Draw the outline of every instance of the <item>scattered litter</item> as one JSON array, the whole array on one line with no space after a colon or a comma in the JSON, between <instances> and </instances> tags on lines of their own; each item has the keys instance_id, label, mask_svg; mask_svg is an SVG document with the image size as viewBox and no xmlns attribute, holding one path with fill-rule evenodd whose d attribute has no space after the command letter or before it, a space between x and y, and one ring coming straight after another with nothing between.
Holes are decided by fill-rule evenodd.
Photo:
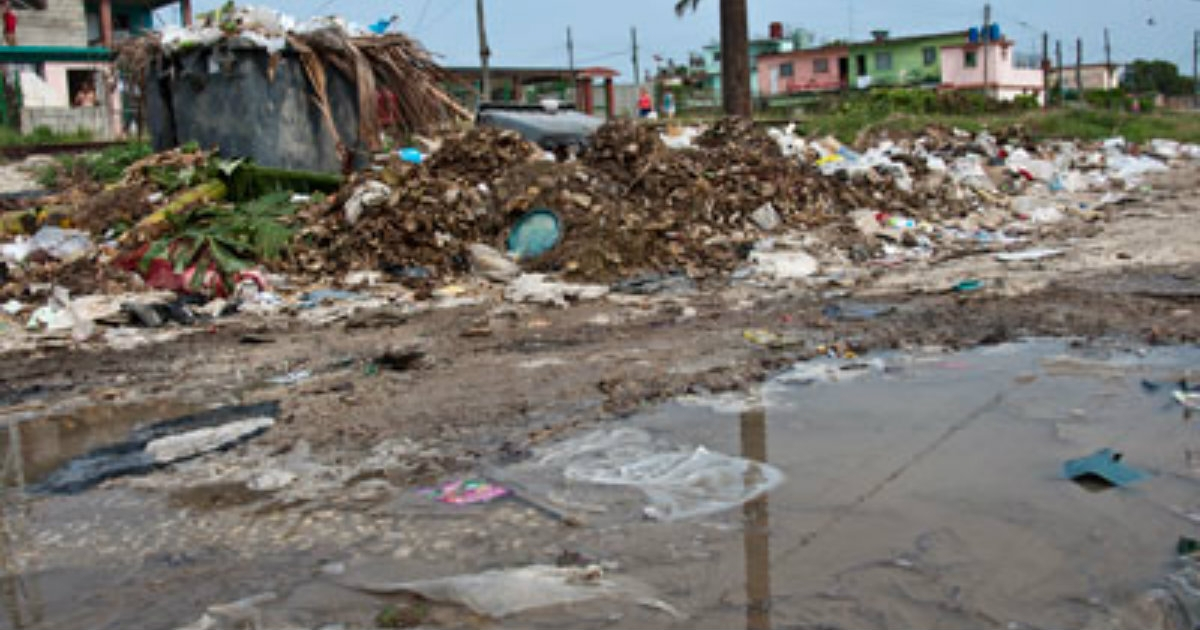
<instances>
[{"instance_id":1,"label":"scattered litter","mask_svg":"<svg viewBox=\"0 0 1200 630\"><path fill-rule=\"evenodd\" d=\"M1033 249L1017 252L1009 252L997 254L996 259L1002 262L1025 262L1042 260L1063 255L1064 251L1056 249Z\"/></svg>"},{"instance_id":2,"label":"scattered litter","mask_svg":"<svg viewBox=\"0 0 1200 630\"><path fill-rule=\"evenodd\" d=\"M468 248L471 255L472 266L476 273L489 280L503 283L512 281L521 274L521 269L516 263L509 259L493 248L482 244L473 244Z\"/></svg>"},{"instance_id":3,"label":"scattered litter","mask_svg":"<svg viewBox=\"0 0 1200 630\"><path fill-rule=\"evenodd\" d=\"M696 289L696 283L684 273L674 272L666 274L651 273L639 275L616 283L612 288L613 292L634 295L675 294L693 293Z\"/></svg>"},{"instance_id":4,"label":"scattered litter","mask_svg":"<svg viewBox=\"0 0 1200 630\"><path fill-rule=\"evenodd\" d=\"M852 302L839 302L824 306L822 313L826 318L847 321L865 321L879 318L894 313L898 309L893 305L880 305Z\"/></svg>"},{"instance_id":5,"label":"scattered litter","mask_svg":"<svg viewBox=\"0 0 1200 630\"><path fill-rule=\"evenodd\" d=\"M1094 485L1098 483L1105 487L1122 487L1130 485L1149 477L1149 474L1139 469L1121 463L1122 455L1106 448L1101 450L1090 456L1065 462L1063 468L1064 477L1084 485Z\"/></svg>"},{"instance_id":6,"label":"scattered litter","mask_svg":"<svg viewBox=\"0 0 1200 630\"><path fill-rule=\"evenodd\" d=\"M779 228L782 223L782 220L772 204L768 203L755 210L750 216L751 220L763 231L771 232Z\"/></svg>"},{"instance_id":7,"label":"scattered litter","mask_svg":"<svg viewBox=\"0 0 1200 630\"><path fill-rule=\"evenodd\" d=\"M550 281L545 274L523 274L506 287L505 298L514 303L535 303L562 307L566 307L569 301L583 301L600 299L610 292L608 286L576 284Z\"/></svg>"},{"instance_id":8,"label":"scattered litter","mask_svg":"<svg viewBox=\"0 0 1200 630\"><path fill-rule=\"evenodd\" d=\"M1191 392L1182 390L1178 390L1173 393L1174 399L1181 405L1187 409L1194 410L1200 410L1200 392Z\"/></svg>"},{"instance_id":9,"label":"scattered litter","mask_svg":"<svg viewBox=\"0 0 1200 630\"><path fill-rule=\"evenodd\" d=\"M424 489L420 493L440 502L455 505L467 505L487 503L508 495L510 490L485 480L473 479L451 481L437 488Z\"/></svg>"},{"instance_id":10,"label":"scattered litter","mask_svg":"<svg viewBox=\"0 0 1200 630\"><path fill-rule=\"evenodd\" d=\"M297 384L313 378L313 373L309 370L299 370L280 376L268 378L267 382L271 384L288 386Z\"/></svg>"},{"instance_id":11,"label":"scattered litter","mask_svg":"<svg viewBox=\"0 0 1200 630\"><path fill-rule=\"evenodd\" d=\"M758 274L780 280L802 279L810 277L816 274L819 268L817 260L807 253L800 251L753 251L750 256L750 261L755 265L755 269Z\"/></svg>"},{"instance_id":12,"label":"scattered litter","mask_svg":"<svg viewBox=\"0 0 1200 630\"><path fill-rule=\"evenodd\" d=\"M976 292L982 290L986 286L984 281L976 279L962 280L951 288L951 292L962 293Z\"/></svg>"},{"instance_id":13,"label":"scattered litter","mask_svg":"<svg viewBox=\"0 0 1200 630\"><path fill-rule=\"evenodd\" d=\"M561 567L535 565L513 569L495 570L475 574L403 583L357 583L353 587L369 593L380 594L412 593L433 601L461 605L480 615L495 618L504 618L524 612L548 607L578 604L601 599L626 599L664 611L677 618L683 617L674 608L649 596L652 591L648 586L628 578L611 578L599 567Z\"/></svg>"},{"instance_id":14,"label":"scattered litter","mask_svg":"<svg viewBox=\"0 0 1200 630\"><path fill-rule=\"evenodd\" d=\"M300 308L308 309L315 308L327 303L346 301L357 301L367 299L363 294L354 292L328 289L322 289L302 295L299 300L299 304Z\"/></svg>"},{"instance_id":15,"label":"scattered litter","mask_svg":"<svg viewBox=\"0 0 1200 630\"><path fill-rule=\"evenodd\" d=\"M195 457L207 453L225 449L240 442L261 434L270 428L275 424L275 419L268 417L263 417L232 422L218 427L207 428L165 437L151 441L145 446L145 450L156 464L163 465Z\"/></svg>"}]
</instances>

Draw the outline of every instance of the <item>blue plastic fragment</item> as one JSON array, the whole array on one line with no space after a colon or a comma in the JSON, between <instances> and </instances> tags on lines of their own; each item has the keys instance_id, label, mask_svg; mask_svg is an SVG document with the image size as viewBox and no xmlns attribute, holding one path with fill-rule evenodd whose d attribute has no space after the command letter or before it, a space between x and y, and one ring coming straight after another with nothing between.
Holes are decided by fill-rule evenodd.
<instances>
[{"instance_id":1,"label":"blue plastic fragment","mask_svg":"<svg viewBox=\"0 0 1200 630\"><path fill-rule=\"evenodd\" d=\"M1124 464L1120 462L1121 455L1107 448L1098 451L1090 456L1065 462L1063 468L1065 478L1072 480L1078 480L1085 477L1092 477L1100 479L1114 486L1124 487L1148 478L1149 474L1139 469Z\"/></svg>"},{"instance_id":2,"label":"blue plastic fragment","mask_svg":"<svg viewBox=\"0 0 1200 630\"><path fill-rule=\"evenodd\" d=\"M544 209L536 209L521 217L511 230L507 242L509 252L517 258L526 260L536 258L548 252L558 245L562 235L560 219L554 212Z\"/></svg>"},{"instance_id":3,"label":"blue plastic fragment","mask_svg":"<svg viewBox=\"0 0 1200 630\"><path fill-rule=\"evenodd\" d=\"M419 149L409 147L401 150L397 153L402 161L414 164L420 164L424 161L424 156Z\"/></svg>"}]
</instances>

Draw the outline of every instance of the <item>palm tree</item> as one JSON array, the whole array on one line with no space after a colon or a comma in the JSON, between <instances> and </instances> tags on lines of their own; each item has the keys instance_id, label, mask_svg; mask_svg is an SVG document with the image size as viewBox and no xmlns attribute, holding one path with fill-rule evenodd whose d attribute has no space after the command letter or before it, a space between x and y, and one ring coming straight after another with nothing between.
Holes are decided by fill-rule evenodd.
<instances>
[{"instance_id":1,"label":"palm tree","mask_svg":"<svg viewBox=\"0 0 1200 630\"><path fill-rule=\"evenodd\" d=\"M722 95L724 110L727 115L748 118L752 115L750 83L748 21L747 0L720 0L721 33L720 42ZM675 11L681 17L689 11L695 11L702 0L676 0Z\"/></svg>"}]
</instances>

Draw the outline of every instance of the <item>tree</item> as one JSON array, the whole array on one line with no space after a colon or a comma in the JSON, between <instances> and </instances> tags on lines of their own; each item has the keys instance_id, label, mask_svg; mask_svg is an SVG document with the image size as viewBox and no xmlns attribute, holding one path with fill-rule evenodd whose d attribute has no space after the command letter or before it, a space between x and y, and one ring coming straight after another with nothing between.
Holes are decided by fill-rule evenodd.
<instances>
[{"instance_id":1,"label":"tree","mask_svg":"<svg viewBox=\"0 0 1200 630\"><path fill-rule=\"evenodd\" d=\"M1133 93L1159 93L1169 96L1190 95L1194 93L1194 86L1191 78L1181 76L1176 65L1166 61L1158 60L1154 61L1136 60L1127 67L1124 82L1126 89Z\"/></svg>"},{"instance_id":2,"label":"tree","mask_svg":"<svg viewBox=\"0 0 1200 630\"><path fill-rule=\"evenodd\" d=\"M722 99L726 115L748 118L752 115L749 57L749 34L747 0L720 0L721 33L720 42ZM677 15L682 16L688 12L696 10L702 0L676 0L675 9Z\"/></svg>"}]
</instances>

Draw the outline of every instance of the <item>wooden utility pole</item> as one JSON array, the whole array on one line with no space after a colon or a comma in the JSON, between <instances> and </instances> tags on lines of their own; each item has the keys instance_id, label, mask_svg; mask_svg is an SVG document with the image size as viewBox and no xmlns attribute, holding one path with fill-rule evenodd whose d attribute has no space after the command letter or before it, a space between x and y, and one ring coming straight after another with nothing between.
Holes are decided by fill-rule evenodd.
<instances>
[{"instance_id":1,"label":"wooden utility pole","mask_svg":"<svg viewBox=\"0 0 1200 630\"><path fill-rule=\"evenodd\" d=\"M487 39L484 5L484 0L476 0L479 44L481 63L481 102L486 102L490 101L492 92L491 88L490 71L490 67L489 63L491 54Z\"/></svg>"},{"instance_id":2,"label":"wooden utility pole","mask_svg":"<svg viewBox=\"0 0 1200 630\"><path fill-rule=\"evenodd\" d=\"M639 51L637 36L637 31L636 27L631 27L632 58L634 83L635 86L640 86L642 82L642 78L640 74Z\"/></svg>"},{"instance_id":3,"label":"wooden utility pole","mask_svg":"<svg viewBox=\"0 0 1200 630\"><path fill-rule=\"evenodd\" d=\"M1111 43L1109 29L1105 27L1104 34L1105 58L1106 73L1105 82L1105 88L1106 90L1110 89L1109 84L1113 77L1114 73L1111 55Z\"/></svg>"},{"instance_id":4,"label":"wooden utility pole","mask_svg":"<svg viewBox=\"0 0 1200 630\"><path fill-rule=\"evenodd\" d=\"M720 5L723 103L726 115L749 119L752 115L750 75L749 33L747 0L721 0Z\"/></svg>"},{"instance_id":5,"label":"wooden utility pole","mask_svg":"<svg viewBox=\"0 0 1200 630\"><path fill-rule=\"evenodd\" d=\"M1200 30L1196 30L1194 34L1193 69L1194 92L1193 103L1195 108L1200 109Z\"/></svg>"},{"instance_id":6,"label":"wooden utility pole","mask_svg":"<svg viewBox=\"0 0 1200 630\"><path fill-rule=\"evenodd\" d=\"M1065 104L1065 80L1063 64L1062 44L1061 40L1056 40L1056 54L1057 74L1059 98L1060 104Z\"/></svg>"},{"instance_id":7,"label":"wooden utility pole","mask_svg":"<svg viewBox=\"0 0 1200 630\"><path fill-rule=\"evenodd\" d=\"M569 68L573 81L575 77L575 66L574 47L573 36L571 27L567 26L567 47L569 63Z\"/></svg>"},{"instance_id":8,"label":"wooden utility pole","mask_svg":"<svg viewBox=\"0 0 1200 630\"><path fill-rule=\"evenodd\" d=\"M1051 100L1051 85L1050 81L1051 67L1049 52L1049 37L1048 32L1044 32L1042 38L1042 59L1041 66L1043 73L1043 103L1044 107L1048 108Z\"/></svg>"},{"instance_id":9,"label":"wooden utility pole","mask_svg":"<svg viewBox=\"0 0 1200 630\"><path fill-rule=\"evenodd\" d=\"M1077 38L1077 54L1075 71L1077 92L1077 101L1082 103L1084 99L1084 91L1082 66L1083 64L1083 47L1082 38Z\"/></svg>"},{"instance_id":10,"label":"wooden utility pole","mask_svg":"<svg viewBox=\"0 0 1200 630\"><path fill-rule=\"evenodd\" d=\"M990 65L989 44L991 37L991 8L990 4L985 4L984 9L984 31L982 39L983 43L983 84L985 96L990 96L991 92L990 85Z\"/></svg>"}]
</instances>

